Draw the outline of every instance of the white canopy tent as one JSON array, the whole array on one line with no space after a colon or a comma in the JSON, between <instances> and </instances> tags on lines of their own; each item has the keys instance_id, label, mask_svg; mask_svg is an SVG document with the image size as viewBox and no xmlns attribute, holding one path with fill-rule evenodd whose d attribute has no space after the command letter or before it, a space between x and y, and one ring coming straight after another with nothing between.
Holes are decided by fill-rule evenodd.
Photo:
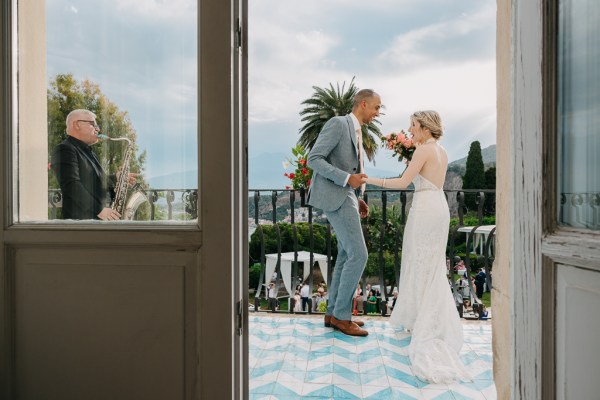
<instances>
[{"instance_id":1,"label":"white canopy tent","mask_svg":"<svg viewBox=\"0 0 600 400\"><path fill-rule=\"evenodd\" d=\"M476 229L472 243L473 247L471 253L483 255L484 253L484 247L491 232L496 226L494 225L482 225ZM473 230L474 226L466 226L458 229L458 232L470 233ZM493 248L494 243L490 244ZM479 252L477 251L477 247L479 247Z\"/></svg>"},{"instance_id":2,"label":"white canopy tent","mask_svg":"<svg viewBox=\"0 0 600 400\"><path fill-rule=\"evenodd\" d=\"M285 288L289 295L293 296L295 289L292 285L292 276L291 278L292 264L294 261L294 252L281 253L281 263L280 268ZM276 268L277 261L278 257L278 253L266 254L266 266L265 283L267 286ZM324 278L325 282L327 282L328 275L327 266L327 256L325 255L313 253L313 260L319 267ZM310 252L304 251L298 252L297 262L304 264L303 273L304 280L308 277L310 268L306 267L310 264Z\"/></svg>"}]
</instances>

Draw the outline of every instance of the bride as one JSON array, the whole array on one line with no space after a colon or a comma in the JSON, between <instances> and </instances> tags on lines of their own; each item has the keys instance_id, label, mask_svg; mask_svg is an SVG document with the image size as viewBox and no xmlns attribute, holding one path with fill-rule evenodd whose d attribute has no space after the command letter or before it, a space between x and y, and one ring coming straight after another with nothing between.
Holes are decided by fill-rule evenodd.
<instances>
[{"instance_id":1,"label":"bride","mask_svg":"<svg viewBox=\"0 0 600 400\"><path fill-rule=\"evenodd\" d=\"M443 190L448 161L447 152L438 142L442 134L441 119L436 111L418 111L411 115L409 130L417 146L409 165L401 177L392 179L368 178L367 183L391 189L404 189L413 181L415 191L404 234L398 300L390 318L390 324L411 331L412 337L408 350L413 372L420 379L434 383L450 383L458 380L469 381L470 377L458 355L463 344L462 327L446 275L445 253L449 229L449 209Z\"/></svg>"}]
</instances>

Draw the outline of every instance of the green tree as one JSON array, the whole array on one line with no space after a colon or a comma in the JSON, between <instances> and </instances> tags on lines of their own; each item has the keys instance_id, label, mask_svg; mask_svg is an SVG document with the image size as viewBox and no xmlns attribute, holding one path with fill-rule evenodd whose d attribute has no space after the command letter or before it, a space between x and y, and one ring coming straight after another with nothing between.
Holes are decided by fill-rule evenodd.
<instances>
[{"instance_id":1,"label":"green tree","mask_svg":"<svg viewBox=\"0 0 600 400\"><path fill-rule=\"evenodd\" d=\"M358 90L354 83L353 78L347 90L345 90L345 81L340 89L339 82L335 87L330 83L329 88L321 88L313 85L314 92L311 98L304 100L301 104L307 106L300 112L301 120L305 124L300 130L300 137L298 144L309 150L313 147L325 123L333 117L346 115L351 113L354 97ZM378 125L382 124L376 119L367 125L362 125L362 141L364 150L367 157L371 162L376 154L382 135Z\"/></svg>"},{"instance_id":2,"label":"green tree","mask_svg":"<svg viewBox=\"0 0 600 400\"><path fill-rule=\"evenodd\" d=\"M313 252L320 254L327 254L327 225L313 224L313 241L314 245ZM264 237L265 249L265 254L277 253L278 243L277 228L273 225L261 225ZM294 239L292 225L287 223L277 223L281 236L281 249L282 253L294 251ZM310 227L308 223L296 223L297 241L298 246L296 251L310 251ZM251 235L249 249L250 265L260 262L261 249L260 235L258 229ZM337 241L332 229L331 245L332 259L335 259L337 252Z\"/></svg>"},{"instance_id":3,"label":"green tree","mask_svg":"<svg viewBox=\"0 0 600 400\"><path fill-rule=\"evenodd\" d=\"M143 173L146 156L145 150L140 153L136 142L137 134L126 111L121 111L118 106L107 98L98 85L88 80L77 81L72 74L58 74L51 80L47 94L48 106L48 136L49 158L54 147L66 138L66 116L75 109L87 109L97 114L97 122L100 127L101 132L113 137L126 137L132 141L134 148L130 168L130 172ZM115 174L122 166L122 162L125 150L123 142L109 142L93 146L94 150L98 156L108 174ZM55 189L59 187L54 174L49 174L49 188Z\"/></svg>"},{"instance_id":4,"label":"green tree","mask_svg":"<svg viewBox=\"0 0 600 400\"><path fill-rule=\"evenodd\" d=\"M485 189L496 190L496 167L489 167L485 172ZM496 198L495 193L486 193L485 206L484 212L488 215L495 215L495 204Z\"/></svg>"},{"instance_id":5,"label":"green tree","mask_svg":"<svg viewBox=\"0 0 600 400\"><path fill-rule=\"evenodd\" d=\"M146 186L141 175L143 172L146 159L146 151L139 152L136 140L137 134L127 112L119 109L117 105L108 99L97 84L87 80L77 81L72 74L57 74L50 82L47 94L48 112L48 133L49 163L53 148L66 138L66 116L75 109L87 109L96 114L98 124L102 133L112 137L126 137L131 140L134 147L130 163L130 172L140 173L139 183ZM114 174L122 168L125 151L124 142L116 142L108 141L93 147L107 174ZM54 174L48 173L48 183L50 189L58 189L59 185ZM138 212L139 218L145 217ZM140 210L144 215L147 211Z\"/></svg>"},{"instance_id":6,"label":"green tree","mask_svg":"<svg viewBox=\"0 0 600 400\"><path fill-rule=\"evenodd\" d=\"M471 144L467 158L465 174L463 178L463 189L485 189L485 180L484 167L481 150L481 146L479 141L473 141ZM476 199L476 194L465 194L465 202L469 211L477 210Z\"/></svg>"}]
</instances>

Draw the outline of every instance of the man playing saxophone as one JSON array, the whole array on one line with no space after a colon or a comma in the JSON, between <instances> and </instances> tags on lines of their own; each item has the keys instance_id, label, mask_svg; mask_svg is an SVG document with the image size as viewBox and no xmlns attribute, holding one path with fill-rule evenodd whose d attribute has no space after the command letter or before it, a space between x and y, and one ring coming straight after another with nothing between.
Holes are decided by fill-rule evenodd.
<instances>
[{"instance_id":1,"label":"man playing saxophone","mask_svg":"<svg viewBox=\"0 0 600 400\"><path fill-rule=\"evenodd\" d=\"M89 110L79 109L70 112L66 119L66 128L67 138L55 147L52 154L51 167L59 183L62 194L62 219L98 219L108 221L121 219L121 214L110 206L115 187L118 177L106 174L90 146L98 142L99 127L96 122L96 115ZM135 183L138 174L128 173L128 182L131 186Z\"/></svg>"}]
</instances>

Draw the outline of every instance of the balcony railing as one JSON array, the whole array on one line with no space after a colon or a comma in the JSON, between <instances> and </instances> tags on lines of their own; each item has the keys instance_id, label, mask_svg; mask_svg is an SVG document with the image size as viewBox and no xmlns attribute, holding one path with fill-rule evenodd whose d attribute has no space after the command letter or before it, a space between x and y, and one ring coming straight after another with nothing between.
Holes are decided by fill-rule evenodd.
<instances>
[{"instance_id":1,"label":"balcony railing","mask_svg":"<svg viewBox=\"0 0 600 400\"><path fill-rule=\"evenodd\" d=\"M290 282L307 281L311 295L315 286L315 260L323 257L326 261L326 273L321 273L329 288L335 261L335 235L325 216L318 210L304 204L304 190L250 189L250 212L249 223L251 235L250 252L250 264L260 265L260 273L255 287L249 289L254 295L254 311L272 311L263 307L267 296L266 285L267 259L276 260L275 272L277 291L281 299L288 298L288 309L275 311L294 313L294 288L289 288L291 297L282 286L282 257L292 258ZM371 267L375 263L376 273L369 276L363 274L361 287L365 288L368 280L374 287L378 285L381 295L378 300L379 312L383 315L387 315L387 300L391 298L393 289L399 287L401 262L402 235L412 200L413 190L367 190L364 197L374 216L363 220L362 227L368 249ZM451 223L447 251L449 262L449 271L454 271L459 257L464 260L467 276L480 267L485 270L487 288L492 289L491 273L494 259L495 215L495 190L444 190L451 212ZM308 251L308 272L299 275L301 251ZM468 279L469 290L474 304L480 304L472 280ZM449 285L453 293L457 292L454 273L449 273ZM316 312L309 305L307 313Z\"/></svg>"},{"instance_id":2,"label":"balcony railing","mask_svg":"<svg viewBox=\"0 0 600 400\"><path fill-rule=\"evenodd\" d=\"M134 186L128 196L123 219L130 220L148 220L152 221L161 220L193 220L197 218L198 189L144 189L139 186ZM49 210L48 215L49 219L56 219L62 204L62 192L58 189L50 189L48 195L48 200Z\"/></svg>"},{"instance_id":3,"label":"balcony railing","mask_svg":"<svg viewBox=\"0 0 600 400\"><path fill-rule=\"evenodd\" d=\"M275 267L277 290L281 298L288 298L288 309L278 311L293 313L293 285L290 289L291 296L282 288L282 255L292 255L290 283L304 281L304 270L301 276L299 255L308 253L307 281L311 295L315 286L315 260L320 258L326 266L325 271L320 274L329 288L336 257L335 234L323 213L304 204L305 194L303 190L259 189L249 189L250 265L260 265L258 281L250 289L254 297L254 311L260 311L261 300L267 296L265 291L267 258L276 259ZM370 206L372 216L362 222L363 233L367 242L371 275L363 274L361 287L365 288L368 280L374 287L378 286L381 294L378 303L379 312L385 316L387 312L387 301L392 295L393 289L399 287L401 262L402 235L412 200L413 190L371 190L366 191L364 199ZM487 287L492 288L491 274L494 258L495 216L495 190L444 190L452 217L447 249L450 271L455 271L458 257L463 258L467 276L477 269L484 267ZM194 189L144 189L137 186L128 200L126 214L127 219L162 220L191 220L197 218L198 191ZM55 219L62 205L60 190L49 190L49 219ZM475 303L479 302L472 280L468 279L469 291ZM449 285L456 294L455 275L450 273ZM314 312L309 304L308 313Z\"/></svg>"}]
</instances>

